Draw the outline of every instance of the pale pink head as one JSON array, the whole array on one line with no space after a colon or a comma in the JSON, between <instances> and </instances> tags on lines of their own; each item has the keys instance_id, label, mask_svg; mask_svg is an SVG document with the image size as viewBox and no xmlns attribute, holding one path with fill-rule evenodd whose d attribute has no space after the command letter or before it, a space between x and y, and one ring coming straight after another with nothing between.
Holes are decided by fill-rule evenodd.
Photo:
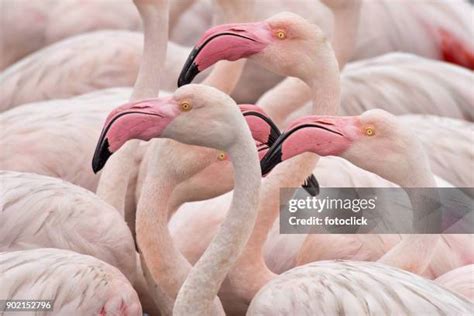
<instances>
[{"instance_id":1,"label":"pale pink head","mask_svg":"<svg viewBox=\"0 0 474 316\"><path fill-rule=\"evenodd\" d=\"M282 12L264 21L252 23L243 23L219 25L208 30L198 42L188 58L183 68L178 81L178 86L190 83L197 74L220 60L234 61L243 58L250 58L272 71L281 75L307 78L314 70L314 59L319 59L318 50L320 43L327 43L325 36L317 26L310 23L294 13Z\"/></svg>"},{"instance_id":2,"label":"pale pink head","mask_svg":"<svg viewBox=\"0 0 474 316\"><path fill-rule=\"evenodd\" d=\"M233 144L235 136L240 132L248 129L235 102L227 95L212 87L199 85L188 85L176 90L172 96L129 103L119 107L110 113L106 120L104 127L97 145L92 164L95 172L99 171L105 164L108 158L130 139L149 140L153 138L170 138L183 143L225 150Z\"/></svg>"},{"instance_id":3,"label":"pale pink head","mask_svg":"<svg viewBox=\"0 0 474 316\"><path fill-rule=\"evenodd\" d=\"M294 121L278 139L261 162L262 173L266 174L278 163L305 152L311 152L323 156L340 156L349 160L358 166L366 170L379 173L383 171L389 180L394 180L395 175L388 175L386 171L395 170L395 165L405 169L410 169L414 162L409 158L414 151L422 160L423 152L411 131L403 126L393 115L381 110L370 110L359 116L308 116Z\"/></svg>"}]
</instances>

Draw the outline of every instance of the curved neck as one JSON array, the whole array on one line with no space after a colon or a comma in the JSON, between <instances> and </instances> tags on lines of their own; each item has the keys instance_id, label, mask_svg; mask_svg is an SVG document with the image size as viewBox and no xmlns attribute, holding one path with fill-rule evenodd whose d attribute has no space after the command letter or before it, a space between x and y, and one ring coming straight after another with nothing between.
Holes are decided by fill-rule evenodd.
<instances>
[{"instance_id":1,"label":"curved neck","mask_svg":"<svg viewBox=\"0 0 474 316\"><path fill-rule=\"evenodd\" d=\"M174 315L210 315L212 303L227 273L235 262L245 246L255 224L260 184L260 171L258 158L254 143L249 131L245 126L239 126L243 132L237 135L238 141L228 150L234 169L234 190L231 205L225 220L222 224L220 229L209 246L190 272L177 297L174 309Z\"/></svg>"},{"instance_id":2,"label":"curved neck","mask_svg":"<svg viewBox=\"0 0 474 316\"><path fill-rule=\"evenodd\" d=\"M419 188L433 188L437 186L429 165L429 161L418 140L412 138L411 143L414 150L410 150L407 159L410 168L405 170L399 170L400 176L396 184L404 188L410 200L415 217L420 216L424 216L430 213L439 205L439 198L436 191L430 190L426 196L427 191ZM431 259L435 253L436 245L440 238L440 234L411 234L404 238L381 258L377 261L385 264L399 268L418 274L422 274L430 263ZM377 173L388 180L393 177L387 176L386 172L391 173L390 169L394 166L387 166L384 170ZM432 225L425 218L422 225ZM419 227L416 223L418 229L425 229Z\"/></svg>"},{"instance_id":3,"label":"curved neck","mask_svg":"<svg viewBox=\"0 0 474 316\"><path fill-rule=\"evenodd\" d=\"M281 196L280 188L296 188L300 186L315 167L317 159L313 154L303 154L281 163L265 178L262 184L258 208L258 214L255 226L251 236L243 252L237 262L229 273L228 277L234 287L245 290L246 299L250 302L257 292L268 282L277 275L268 268L265 262L263 254L263 250L264 244L272 227L279 215L280 205L281 201L290 199L295 190L285 190L286 196Z\"/></svg>"},{"instance_id":4,"label":"curved neck","mask_svg":"<svg viewBox=\"0 0 474 316\"><path fill-rule=\"evenodd\" d=\"M318 50L320 58L321 59L315 58L315 63L314 68L306 78L302 78L311 89L312 107L312 114L325 115L337 115L339 109L341 97L340 86L340 75L337 60L333 50L329 42L324 42Z\"/></svg>"},{"instance_id":5,"label":"curved neck","mask_svg":"<svg viewBox=\"0 0 474 316\"><path fill-rule=\"evenodd\" d=\"M311 174L318 160L317 155L306 153L276 167L266 180L262 192L263 196L260 200L259 212L256 226L239 263L243 273L249 273L246 279L251 278L252 272L259 271L260 277L255 280L254 286L248 290L249 299L270 279L275 276L264 263L262 252L263 245L274 222L278 216L280 197L280 187L298 187L303 183L307 176ZM308 86L312 88L313 108L313 114L337 115L340 102L340 94L339 71L336 58L330 44L325 41L318 50L318 58L312 60L320 60L308 68L307 76L302 78ZM237 287L239 280L231 280L237 282Z\"/></svg>"},{"instance_id":6,"label":"curved neck","mask_svg":"<svg viewBox=\"0 0 474 316\"><path fill-rule=\"evenodd\" d=\"M140 67L130 100L131 101L147 98L157 97L159 93L160 77L165 61L168 37L168 0L157 0L147 3L141 4L140 0L136 0L135 2L142 18L144 26L144 38L143 55ZM102 172L96 193L100 197L117 209L123 216L124 210L126 193L131 171L136 172L136 168L133 167L134 161L134 157L139 141L134 140L127 143L114 155L109 160Z\"/></svg>"},{"instance_id":7,"label":"curved neck","mask_svg":"<svg viewBox=\"0 0 474 316\"><path fill-rule=\"evenodd\" d=\"M147 267L151 275L147 280L148 284L161 290L157 291L166 297L154 297L157 304L164 313L172 310L174 300L191 267L188 261L174 245L172 238L168 229L168 218L167 209L168 199L176 185L173 175L166 172L166 170L160 170L159 175L150 165L148 169L151 174L147 176L143 185L142 197L139 201L137 208L136 221L136 232L137 242ZM160 152L156 150L152 152L152 156L159 156ZM170 302L164 306L162 302Z\"/></svg>"},{"instance_id":8,"label":"curved neck","mask_svg":"<svg viewBox=\"0 0 474 316\"><path fill-rule=\"evenodd\" d=\"M361 1L357 0L350 5L345 6L341 8L334 9L334 25L335 33L332 39L332 44L333 50L326 44L322 48L325 52L326 59L328 64L322 63L317 65L323 67L324 73L318 75L319 67L313 70L313 77L307 79L290 77L285 79L273 88L267 92L258 100L258 104L272 117L275 123L279 126L283 124L285 119L293 112L303 106L307 101L312 100L313 104L313 113L324 114L338 114L334 109L339 106L340 100L340 87L339 78L336 78L334 68L336 63L340 71L351 57L355 48L360 12ZM325 100L332 97L332 100ZM317 60L315 57L311 60ZM339 71L336 76L339 77ZM318 112L314 112L319 108Z\"/></svg>"}]
</instances>

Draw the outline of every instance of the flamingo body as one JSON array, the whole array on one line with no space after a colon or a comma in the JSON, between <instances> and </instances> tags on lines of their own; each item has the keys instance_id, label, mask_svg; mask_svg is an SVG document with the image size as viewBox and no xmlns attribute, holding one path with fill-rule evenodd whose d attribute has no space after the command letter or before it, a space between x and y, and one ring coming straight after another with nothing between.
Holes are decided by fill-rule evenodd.
<instances>
[{"instance_id":1,"label":"flamingo body","mask_svg":"<svg viewBox=\"0 0 474 316\"><path fill-rule=\"evenodd\" d=\"M351 315L411 314L450 315L468 315L472 312L473 304L466 299L428 280L407 272L381 264L368 262L334 261L320 261L292 269L266 284L253 299L248 311L247 315L313 315L317 314L330 315L336 313Z\"/></svg>"},{"instance_id":2,"label":"flamingo body","mask_svg":"<svg viewBox=\"0 0 474 316\"><path fill-rule=\"evenodd\" d=\"M137 316L142 315L142 309L136 293L125 277L114 267L92 256L82 255L66 250L46 248L31 250L4 252L0 253L0 298L5 299L18 299L33 298L39 300L53 300L53 313L57 315L67 314L72 315L78 314L85 315L108 315Z\"/></svg>"}]
</instances>

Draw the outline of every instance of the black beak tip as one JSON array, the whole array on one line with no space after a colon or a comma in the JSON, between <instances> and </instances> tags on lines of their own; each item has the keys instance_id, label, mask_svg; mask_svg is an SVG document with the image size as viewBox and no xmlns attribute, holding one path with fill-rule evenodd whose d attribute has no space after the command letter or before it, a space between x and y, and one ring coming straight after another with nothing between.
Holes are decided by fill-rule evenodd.
<instances>
[{"instance_id":1,"label":"black beak tip","mask_svg":"<svg viewBox=\"0 0 474 316\"><path fill-rule=\"evenodd\" d=\"M268 139L268 145L271 146L273 145L281 134L279 130L277 129L272 128Z\"/></svg>"},{"instance_id":2,"label":"black beak tip","mask_svg":"<svg viewBox=\"0 0 474 316\"><path fill-rule=\"evenodd\" d=\"M262 176L264 176L271 172L272 169L277 165L282 162L281 157L281 150L279 149L274 150L270 149L261 161L260 164L261 166Z\"/></svg>"},{"instance_id":3,"label":"black beak tip","mask_svg":"<svg viewBox=\"0 0 474 316\"><path fill-rule=\"evenodd\" d=\"M199 52L199 47L194 47L187 59L182 69L177 82L178 87L191 83L192 81L195 77L200 71L199 71L198 67L194 61L196 57Z\"/></svg>"},{"instance_id":4,"label":"black beak tip","mask_svg":"<svg viewBox=\"0 0 474 316\"><path fill-rule=\"evenodd\" d=\"M113 153L109 151L109 144L107 139L103 139L105 140L101 142L100 141L96 148L92 162L92 168L94 173L97 174L105 165L107 161L112 154Z\"/></svg>"},{"instance_id":5,"label":"black beak tip","mask_svg":"<svg viewBox=\"0 0 474 316\"><path fill-rule=\"evenodd\" d=\"M315 175L312 175L307 178L302 186L304 190L312 196L316 196L319 194L320 190L319 184L317 180L314 176Z\"/></svg>"},{"instance_id":6,"label":"black beak tip","mask_svg":"<svg viewBox=\"0 0 474 316\"><path fill-rule=\"evenodd\" d=\"M190 67L184 67L178 79L178 87L191 83L193 80L199 73L200 72L197 65L193 62L188 66Z\"/></svg>"}]
</instances>

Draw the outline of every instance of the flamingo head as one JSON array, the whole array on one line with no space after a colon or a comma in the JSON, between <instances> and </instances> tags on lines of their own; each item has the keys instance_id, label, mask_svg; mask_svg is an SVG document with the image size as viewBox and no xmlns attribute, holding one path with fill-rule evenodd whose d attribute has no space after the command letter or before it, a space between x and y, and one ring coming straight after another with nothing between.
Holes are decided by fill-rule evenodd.
<instances>
[{"instance_id":1,"label":"flamingo head","mask_svg":"<svg viewBox=\"0 0 474 316\"><path fill-rule=\"evenodd\" d=\"M366 170L378 173L382 170L394 170L393 166L407 164L406 168L410 168L407 156L411 150L417 150L416 142L411 132L398 122L396 117L382 110L370 110L359 116L344 117L340 116L310 116L295 120L279 138L261 161L262 173L266 174L271 171L276 164L304 152L312 152L320 156L340 156L349 160L358 166Z\"/></svg>"},{"instance_id":2,"label":"flamingo head","mask_svg":"<svg viewBox=\"0 0 474 316\"><path fill-rule=\"evenodd\" d=\"M147 141L153 138L170 138L186 144L201 146L225 150L235 142L236 133L231 131L238 127L240 131L248 129L234 101L227 95L212 87L192 84L177 89L172 96L133 102L121 106L112 111L107 118L95 151L92 164L94 172L100 171L110 156L114 153L130 139L137 139Z\"/></svg>"},{"instance_id":3,"label":"flamingo head","mask_svg":"<svg viewBox=\"0 0 474 316\"><path fill-rule=\"evenodd\" d=\"M254 60L271 71L286 76L293 76L301 78L309 78L314 70L311 66L315 64L312 59L322 57L318 49L319 45L329 43L321 30L315 25L310 23L294 13L282 12L262 22L227 24L216 26L208 30L198 42L190 54L183 68L178 80L178 87L191 82L197 74L214 64L220 60L234 61L243 58L249 58Z\"/></svg>"}]
</instances>

